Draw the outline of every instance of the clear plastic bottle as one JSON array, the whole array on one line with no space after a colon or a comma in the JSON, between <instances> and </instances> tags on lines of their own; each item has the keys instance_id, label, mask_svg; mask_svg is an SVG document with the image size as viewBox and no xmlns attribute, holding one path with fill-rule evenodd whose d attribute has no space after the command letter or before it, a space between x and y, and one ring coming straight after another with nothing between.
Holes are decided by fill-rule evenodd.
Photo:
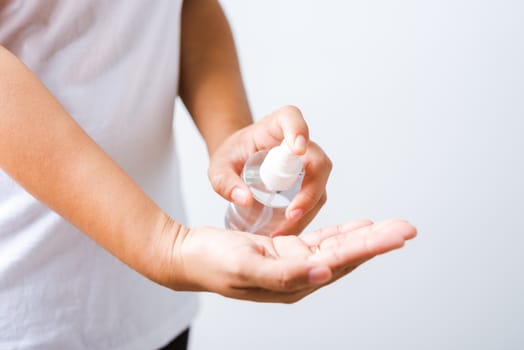
<instances>
[{"instance_id":1,"label":"clear plastic bottle","mask_svg":"<svg viewBox=\"0 0 524 350\"><path fill-rule=\"evenodd\" d=\"M261 151L252 155L245 164L242 174L242 178L250 190L254 199L253 204L247 207L237 205L230 203L225 216L225 224L228 229L244 231L264 235L269 235L277 231L286 220L285 213L286 209L300 189L303 177L302 163L299 157L293 154L284 141L282 144L268 151Z\"/></svg>"}]
</instances>

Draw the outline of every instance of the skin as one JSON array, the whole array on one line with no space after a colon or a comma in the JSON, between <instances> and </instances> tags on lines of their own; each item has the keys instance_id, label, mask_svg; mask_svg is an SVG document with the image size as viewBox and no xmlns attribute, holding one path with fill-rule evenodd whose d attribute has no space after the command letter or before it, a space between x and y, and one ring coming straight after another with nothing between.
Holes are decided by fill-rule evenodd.
<instances>
[{"instance_id":1,"label":"skin","mask_svg":"<svg viewBox=\"0 0 524 350\"><path fill-rule=\"evenodd\" d=\"M286 234L298 234L311 221L326 200L325 186L331 170L331 162L318 145L309 139L308 129L299 109L291 106L284 107L253 124L242 82L230 29L218 3L211 0L187 0L183 7L180 94L206 143L210 158L209 177L216 192L228 200L247 206L253 199L238 176L243 165L250 153L278 145L284 139L296 154L303 157L306 173L302 189L286 211L288 221L272 238L209 227L186 227L176 222L160 209L106 153L88 136L32 72L7 50L0 47L0 167L30 193L76 226L103 247L132 268L153 281L173 289L183 291L210 291L234 298L268 302L294 302L347 274L359 265L375 256L400 247L416 235L416 229L405 221L393 220L376 225L369 221L359 221L326 228L299 237Z\"/></svg>"},{"instance_id":2,"label":"skin","mask_svg":"<svg viewBox=\"0 0 524 350\"><path fill-rule=\"evenodd\" d=\"M271 148L281 143L283 137L295 153L302 156L306 173L302 190L287 209L286 215L289 220L276 234L299 234L315 216L327 199L325 188L332 166L331 162L327 156L315 142L309 140L308 128L299 109L292 106L284 107L252 126L252 118L242 80L234 43L229 25L218 2L209 0L191 0L184 2L182 17L182 45L180 94L198 129L205 139L210 159L209 178L216 192L228 200L241 205L248 205L254 200L239 175L249 155L259 150Z\"/></svg>"}]
</instances>

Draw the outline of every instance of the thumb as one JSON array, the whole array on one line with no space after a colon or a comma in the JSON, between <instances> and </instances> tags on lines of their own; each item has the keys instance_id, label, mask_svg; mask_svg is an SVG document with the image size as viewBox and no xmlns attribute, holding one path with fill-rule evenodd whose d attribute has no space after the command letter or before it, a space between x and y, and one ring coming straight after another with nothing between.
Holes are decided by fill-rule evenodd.
<instances>
[{"instance_id":1,"label":"thumb","mask_svg":"<svg viewBox=\"0 0 524 350\"><path fill-rule=\"evenodd\" d=\"M231 164L216 162L210 166L208 173L209 180L214 190L225 199L238 205L246 206L252 203L252 197L250 191L247 186L242 180Z\"/></svg>"},{"instance_id":2,"label":"thumb","mask_svg":"<svg viewBox=\"0 0 524 350\"><path fill-rule=\"evenodd\" d=\"M303 155L306 151L309 140L309 133L308 126L301 112L297 107L291 106L285 106L275 111L256 124L261 127L256 128L253 137L254 143L261 149L268 149L276 146L275 141L280 141L285 140L291 150L297 155Z\"/></svg>"}]
</instances>

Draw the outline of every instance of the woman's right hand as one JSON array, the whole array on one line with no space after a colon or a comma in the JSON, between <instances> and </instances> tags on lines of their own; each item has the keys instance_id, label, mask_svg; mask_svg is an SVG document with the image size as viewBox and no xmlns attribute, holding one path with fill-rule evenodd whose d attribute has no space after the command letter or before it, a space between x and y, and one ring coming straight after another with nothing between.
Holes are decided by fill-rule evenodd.
<instances>
[{"instance_id":1,"label":"woman's right hand","mask_svg":"<svg viewBox=\"0 0 524 350\"><path fill-rule=\"evenodd\" d=\"M239 231L229 231L210 227L188 228L178 227L170 242L163 247L169 256L158 282L173 289L183 291L206 291L215 292L228 297L255 301L292 303L299 300L322 286L329 284L349 273L361 264L377 255L402 247L406 240L416 237L416 229L407 222L400 220L390 220L379 224L374 224L370 221L356 221L341 225L325 228L300 236L279 236L272 238Z\"/></svg>"}]
</instances>

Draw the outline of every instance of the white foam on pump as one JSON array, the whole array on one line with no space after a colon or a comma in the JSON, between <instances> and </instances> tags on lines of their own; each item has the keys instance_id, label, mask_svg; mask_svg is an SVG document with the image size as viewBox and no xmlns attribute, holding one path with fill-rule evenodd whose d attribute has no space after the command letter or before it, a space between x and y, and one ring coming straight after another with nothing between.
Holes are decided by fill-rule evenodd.
<instances>
[{"instance_id":1,"label":"white foam on pump","mask_svg":"<svg viewBox=\"0 0 524 350\"><path fill-rule=\"evenodd\" d=\"M302 170L302 160L292 152L285 140L284 140L280 146L275 147L270 150L260 166L260 179L268 190L278 192L289 190L295 183Z\"/></svg>"}]
</instances>

